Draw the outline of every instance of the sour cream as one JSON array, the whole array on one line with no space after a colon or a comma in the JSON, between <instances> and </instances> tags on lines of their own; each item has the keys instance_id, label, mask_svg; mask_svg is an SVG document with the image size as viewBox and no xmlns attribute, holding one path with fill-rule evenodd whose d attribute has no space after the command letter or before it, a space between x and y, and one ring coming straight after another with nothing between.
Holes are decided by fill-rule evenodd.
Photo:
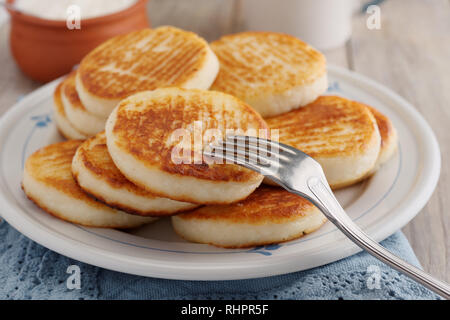
<instances>
[{"instance_id":1,"label":"sour cream","mask_svg":"<svg viewBox=\"0 0 450 320\"><path fill-rule=\"evenodd\" d=\"M15 0L14 5L18 10L30 15L45 19L54 20L66 20L68 16L68 8L74 5L79 7L81 15L81 19L87 19L111 14L125 9L131 6L137 2L137 0Z\"/></svg>"}]
</instances>

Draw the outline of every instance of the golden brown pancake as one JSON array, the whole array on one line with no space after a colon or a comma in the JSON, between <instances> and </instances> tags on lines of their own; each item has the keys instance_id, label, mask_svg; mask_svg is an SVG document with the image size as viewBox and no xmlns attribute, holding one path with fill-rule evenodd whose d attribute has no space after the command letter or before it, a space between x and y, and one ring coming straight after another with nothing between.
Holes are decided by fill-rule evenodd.
<instances>
[{"instance_id":1,"label":"golden brown pancake","mask_svg":"<svg viewBox=\"0 0 450 320\"><path fill-rule=\"evenodd\" d=\"M182 211L195 208L197 205L181 202L159 197L139 187L132 183L117 169L108 152L106 144L106 138L104 132L102 132L84 142L77 150L72 163L72 171L75 178L81 188L86 192L105 203L129 213L145 216L167 216Z\"/></svg>"},{"instance_id":2,"label":"golden brown pancake","mask_svg":"<svg viewBox=\"0 0 450 320\"><path fill-rule=\"evenodd\" d=\"M216 77L219 67L218 59L211 50L207 42L196 34L172 27L165 26L154 29L146 29L115 37L107 41L88 54L82 61L77 73L77 90L84 105L92 113L107 117L120 100L140 91L151 90L161 87L174 86L188 88L208 89Z\"/></svg>"},{"instance_id":3,"label":"golden brown pancake","mask_svg":"<svg viewBox=\"0 0 450 320\"><path fill-rule=\"evenodd\" d=\"M172 223L176 232L185 239L190 241L215 245L221 247L234 248L264 245L286 241L298 238L319 228L326 220L322 213L308 201L281 188L264 186L259 188L246 199L234 204L206 206L172 217Z\"/></svg>"},{"instance_id":4,"label":"golden brown pancake","mask_svg":"<svg viewBox=\"0 0 450 320\"><path fill-rule=\"evenodd\" d=\"M27 196L36 204L43 209L54 216L66 221L92 227L123 228L135 227L154 220L153 218L141 217L127 214L123 212L109 207L89 196L79 187L73 178L71 170L72 159L77 149L83 141L71 140L50 145L39 150L32 154L26 161L22 183L22 187Z\"/></svg>"},{"instance_id":5,"label":"golden brown pancake","mask_svg":"<svg viewBox=\"0 0 450 320\"><path fill-rule=\"evenodd\" d=\"M380 133L381 139L380 153L375 166L371 173L373 173L377 170L385 163L392 158L395 153L397 149L398 143L398 137L397 132L393 124L389 118L373 107L367 106L374 116L376 120L378 128Z\"/></svg>"},{"instance_id":6,"label":"golden brown pancake","mask_svg":"<svg viewBox=\"0 0 450 320\"><path fill-rule=\"evenodd\" d=\"M239 166L230 164L209 164L200 158L197 164L193 162L202 150L193 146L196 125L202 124L198 131L201 138L210 129L217 129L224 137L226 129L254 130L253 135L258 134L258 129L267 129L266 123L250 106L230 95L212 91L166 88L136 94L122 101L109 118L106 125L106 134L108 150L114 162L121 172L132 182L149 191L164 197L180 201L204 204L209 203L228 203L237 201L246 197L261 183L262 176L254 172ZM183 129L189 136L188 143L184 148L191 157L190 161L178 161L177 155L172 153L180 148L180 140L176 133ZM207 145L208 141L204 141L203 147Z\"/></svg>"},{"instance_id":7,"label":"golden brown pancake","mask_svg":"<svg viewBox=\"0 0 450 320\"><path fill-rule=\"evenodd\" d=\"M321 96L314 102L304 107L279 116L266 119L270 129L279 129L279 138L280 142L294 147L308 154L321 164L330 186L335 189L350 185L363 179L374 167L380 151L380 136L374 116L366 106L360 103L336 96Z\"/></svg>"},{"instance_id":8,"label":"golden brown pancake","mask_svg":"<svg viewBox=\"0 0 450 320\"><path fill-rule=\"evenodd\" d=\"M92 136L99 132L103 131L107 118L95 115L86 110L86 109L82 103L76 90L75 82L76 72L72 72L63 80L61 90L61 98L67 118L73 126L75 128L86 136Z\"/></svg>"},{"instance_id":9,"label":"golden brown pancake","mask_svg":"<svg viewBox=\"0 0 450 320\"><path fill-rule=\"evenodd\" d=\"M327 83L326 60L324 55L302 41L286 34L271 32L244 32L225 36L210 45L220 61L220 71L211 89L231 94L241 99L249 104L264 117L268 117L278 115L307 104L313 101L319 96L324 93L328 87Z\"/></svg>"},{"instance_id":10,"label":"golden brown pancake","mask_svg":"<svg viewBox=\"0 0 450 320\"><path fill-rule=\"evenodd\" d=\"M61 97L61 92L62 82L56 88L54 94L54 98L53 111L55 118L57 128L61 135L67 139L85 139L88 137L77 130L70 122L67 118L62 102Z\"/></svg>"}]
</instances>

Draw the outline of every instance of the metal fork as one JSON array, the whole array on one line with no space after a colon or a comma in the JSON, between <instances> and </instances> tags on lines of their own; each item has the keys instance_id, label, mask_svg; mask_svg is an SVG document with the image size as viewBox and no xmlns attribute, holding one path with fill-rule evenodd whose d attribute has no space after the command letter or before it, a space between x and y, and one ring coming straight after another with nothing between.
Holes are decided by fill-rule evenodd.
<instances>
[{"instance_id":1,"label":"metal fork","mask_svg":"<svg viewBox=\"0 0 450 320\"><path fill-rule=\"evenodd\" d=\"M373 240L354 223L344 210L335 197L326 179L320 164L303 152L287 145L264 139L246 136L229 136L222 142L210 144L202 153L211 160L218 159L240 165L255 171L269 178L290 192L304 197L321 210L326 217L352 241L375 257L445 298L450 300L450 286L397 257Z\"/></svg>"}]
</instances>

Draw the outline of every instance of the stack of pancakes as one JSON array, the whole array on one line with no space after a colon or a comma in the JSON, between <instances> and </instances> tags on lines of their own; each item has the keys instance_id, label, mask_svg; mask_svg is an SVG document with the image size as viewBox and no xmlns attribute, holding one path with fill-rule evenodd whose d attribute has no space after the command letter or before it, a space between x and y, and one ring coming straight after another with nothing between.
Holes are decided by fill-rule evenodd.
<instances>
[{"instance_id":1,"label":"stack of pancakes","mask_svg":"<svg viewBox=\"0 0 450 320\"><path fill-rule=\"evenodd\" d=\"M77 71L67 76L55 91L55 119L62 134L70 140L42 148L27 159L22 186L27 196L43 209L61 219L93 227L130 228L170 215L175 231L186 240L230 248L269 244L294 239L319 228L327 220L311 203L276 186L259 174L234 164L209 162L202 155L202 149L208 142L223 138L231 130L249 135L258 135L271 129L270 137L308 153L321 164L332 189L346 187L370 176L395 153L397 142L396 130L390 120L372 107L337 96L323 96L327 88L326 60L322 54L304 42L288 35L268 32L247 32L226 36L210 44L194 34L171 27L153 28L110 39L86 56Z\"/></svg>"}]
</instances>

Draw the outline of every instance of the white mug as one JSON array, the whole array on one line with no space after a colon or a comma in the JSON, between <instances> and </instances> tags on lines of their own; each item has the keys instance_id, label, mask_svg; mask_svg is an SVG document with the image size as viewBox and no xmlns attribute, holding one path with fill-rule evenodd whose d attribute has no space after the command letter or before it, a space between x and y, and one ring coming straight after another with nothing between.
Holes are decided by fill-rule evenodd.
<instances>
[{"instance_id":1,"label":"white mug","mask_svg":"<svg viewBox=\"0 0 450 320\"><path fill-rule=\"evenodd\" d=\"M356 2L353 0L242 0L242 14L241 18L246 29L256 31L271 31L288 33L303 40L318 49L322 50L331 49L343 45L351 37L351 18L355 8Z\"/></svg>"}]
</instances>

